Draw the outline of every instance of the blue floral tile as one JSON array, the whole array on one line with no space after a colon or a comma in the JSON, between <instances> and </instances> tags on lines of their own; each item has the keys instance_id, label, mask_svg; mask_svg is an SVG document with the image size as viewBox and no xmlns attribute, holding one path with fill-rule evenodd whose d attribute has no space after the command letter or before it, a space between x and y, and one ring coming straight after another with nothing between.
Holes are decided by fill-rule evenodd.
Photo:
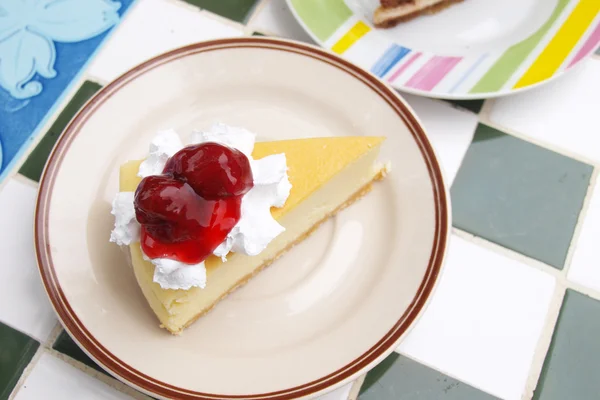
<instances>
[{"instance_id":1,"label":"blue floral tile","mask_svg":"<svg viewBox=\"0 0 600 400\"><path fill-rule=\"evenodd\" d=\"M0 179L5 176L20 154L27 148L69 87L100 46L114 26L118 24L124 13L135 0L40 0L36 1L14 0L0 0Z\"/></svg>"}]
</instances>

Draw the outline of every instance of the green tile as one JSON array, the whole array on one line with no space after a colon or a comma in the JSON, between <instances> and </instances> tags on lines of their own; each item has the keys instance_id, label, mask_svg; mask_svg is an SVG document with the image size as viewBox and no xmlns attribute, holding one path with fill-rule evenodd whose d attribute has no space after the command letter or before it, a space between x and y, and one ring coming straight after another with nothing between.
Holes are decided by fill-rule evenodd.
<instances>
[{"instance_id":1,"label":"green tile","mask_svg":"<svg viewBox=\"0 0 600 400\"><path fill-rule=\"evenodd\" d=\"M381 363L367 374L359 395L359 400L437 400L441 399L448 400L493 400L497 398L434 370L422 365L417 362L393 352Z\"/></svg>"},{"instance_id":2,"label":"green tile","mask_svg":"<svg viewBox=\"0 0 600 400\"><path fill-rule=\"evenodd\" d=\"M86 365L106 374L106 372L86 355L71 338L66 331L63 330L54 343L53 348L54 349L76 360L81 362Z\"/></svg>"},{"instance_id":3,"label":"green tile","mask_svg":"<svg viewBox=\"0 0 600 400\"><path fill-rule=\"evenodd\" d=\"M38 342L24 334L12 328L0 323L0 400L8 399L8 398L14 387L37 350L39 346Z\"/></svg>"},{"instance_id":4,"label":"green tile","mask_svg":"<svg viewBox=\"0 0 600 400\"><path fill-rule=\"evenodd\" d=\"M558 268L562 269L594 167L506 134L485 125L479 125L451 189L454 226L458 228Z\"/></svg>"},{"instance_id":5,"label":"green tile","mask_svg":"<svg viewBox=\"0 0 600 400\"><path fill-rule=\"evenodd\" d=\"M599 366L600 354L600 302L572 290L567 290L554 334L534 396L534 400L564 400L568 399L587 400L596 400L600 398L600 370Z\"/></svg>"},{"instance_id":6,"label":"green tile","mask_svg":"<svg viewBox=\"0 0 600 400\"><path fill-rule=\"evenodd\" d=\"M86 80L82 85L71 100L65 107L56 120L24 163L19 172L32 180L39 181L42 172L47 159L56 141L71 119L79 110L87 100L99 90L102 86Z\"/></svg>"},{"instance_id":7,"label":"green tile","mask_svg":"<svg viewBox=\"0 0 600 400\"><path fill-rule=\"evenodd\" d=\"M479 113L484 104L484 100L446 100L450 103L456 106L456 107L466 109L476 113Z\"/></svg>"},{"instance_id":8,"label":"green tile","mask_svg":"<svg viewBox=\"0 0 600 400\"><path fill-rule=\"evenodd\" d=\"M187 2L201 8L235 21L240 22L246 21L258 0L184 0Z\"/></svg>"}]
</instances>

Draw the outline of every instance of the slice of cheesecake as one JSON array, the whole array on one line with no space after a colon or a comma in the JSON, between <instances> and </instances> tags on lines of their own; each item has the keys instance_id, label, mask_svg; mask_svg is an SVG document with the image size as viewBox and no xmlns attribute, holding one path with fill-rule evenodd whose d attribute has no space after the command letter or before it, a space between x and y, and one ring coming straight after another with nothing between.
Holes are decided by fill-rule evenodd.
<instances>
[{"instance_id":1,"label":"slice of cheesecake","mask_svg":"<svg viewBox=\"0 0 600 400\"><path fill-rule=\"evenodd\" d=\"M288 167L288 176L293 188L283 208L272 208L271 214L286 230L275 238L259 255L251 256L230 252L226 262L212 255L205 262L207 273L207 283L205 288L193 287L188 290L163 289L153 279L155 266L143 258L139 241L129 246L134 273L145 297L164 328L176 335L213 307L216 303L280 256L291 247L304 239L324 221L368 192L373 182L383 178L387 169L377 161L380 146L385 137L337 137L325 138L303 139L256 143L252 155L255 160L269 155L285 153ZM130 161L120 168L120 191L135 191L141 180L137 175L141 161Z\"/></svg>"},{"instance_id":2,"label":"slice of cheesecake","mask_svg":"<svg viewBox=\"0 0 600 400\"><path fill-rule=\"evenodd\" d=\"M373 21L376 27L383 28L390 28L395 26L402 22L410 20L424 14L430 14L435 13L452 4L463 0L380 0L380 6L375 11Z\"/></svg>"}]
</instances>

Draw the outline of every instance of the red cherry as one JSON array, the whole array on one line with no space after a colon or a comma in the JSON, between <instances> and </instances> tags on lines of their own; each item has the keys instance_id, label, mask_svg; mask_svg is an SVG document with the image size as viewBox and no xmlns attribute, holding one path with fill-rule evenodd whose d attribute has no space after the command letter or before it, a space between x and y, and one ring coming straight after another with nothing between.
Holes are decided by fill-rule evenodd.
<instances>
[{"instance_id":1,"label":"red cherry","mask_svg":"<svg viewBox=\"0 0 600 400\"><path fill-rule=\"evenodd\" d=\"M248 192L253 186L253 177L248 158L239 151L217 143L205 143L184 148L168 160L162 175L143 178L136 191L134 202L137 220L142 225L141 234L141 245L144 252L149 258L171 258L190 264L200 263L210 255L225 239L227 235L240 219L242 195Z\"/></svg>"},{"instance_id":2,"label":"red cherry","mask_svg":"<svg viewBox=\"0 0 600 400\"><path fill-rule=\"evenodd\" d=\"M144 252L149 258L168 258L175 259L188 264L196 264L201 262L209 256L225 239L227 235L239 220L240 216L241 197L229 197L224 199L208 200L197 194L189 184L168 176L163 175L145 177L136 190L134 202L137 220L142 224L141 237L141 245Z\"/></svg>"},{"instance_id":3,"label":"red cherry","mask_svg":"<svg viewBox=\"0 0 600 400\"><path fill-rule=\"evenodd\" d=\"M176 178L188 183L197 193L207 199L223 198L233 196L240 196L248 192L253 186L253 179L252 172L248 158L241 151L216 143L209 142L196 145L189 146L179 151L169 159L163 171L164 174L171 174Z\"/></svg>"},{"instance_id":4,"label":"red cherry","mask_svg":"<svg viewBox=\"0 0 600 400\"><path fill-rule=\"evenodd\" d=\"M150 176L143 179L136 190L134 202L137 220L142 224L152 224L161 223L164 221L177 222L181 220L185 220L187 215L194 212L203 212L203 208L196 207L194 203L205 200L199 197L195 191L186 183L169 176L162 175L160 176ZM211 215L205 214L203 215L195 215L193 219L197 219L209 220Z\"/></svg>"}]
</instances>

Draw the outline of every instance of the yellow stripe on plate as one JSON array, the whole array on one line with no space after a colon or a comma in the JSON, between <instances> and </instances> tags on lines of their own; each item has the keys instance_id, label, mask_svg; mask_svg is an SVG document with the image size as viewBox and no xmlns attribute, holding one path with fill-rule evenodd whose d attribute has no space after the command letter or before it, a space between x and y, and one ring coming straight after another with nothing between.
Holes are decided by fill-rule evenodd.
<instances>
[{"instance_id":1,"label":"yellow stripe on plate","mask_svg":"<svg viewBox=\"0 0 600 400\"><path fill-rule=\"evenodd\" d=\"M580 0L579 3L565 22L553 38L531 66L515 85L515 89L520 88L534 84L550 78L557 71L574 48L587 30L592 22L600 11L600 0Z\"/></svg>"},{"instance_id":2,"label":"yellow stripe on plate","mask_svg":"<svg viewBox=\"0 0 600 400\"><path fill-rule=\"evenodd\" d=\"M356 42L367 33L372 29L363 22L359 21L337 42L332 46L332 51L338 54L342 54L352 46Z\"/></svg>"}]
</instances>

